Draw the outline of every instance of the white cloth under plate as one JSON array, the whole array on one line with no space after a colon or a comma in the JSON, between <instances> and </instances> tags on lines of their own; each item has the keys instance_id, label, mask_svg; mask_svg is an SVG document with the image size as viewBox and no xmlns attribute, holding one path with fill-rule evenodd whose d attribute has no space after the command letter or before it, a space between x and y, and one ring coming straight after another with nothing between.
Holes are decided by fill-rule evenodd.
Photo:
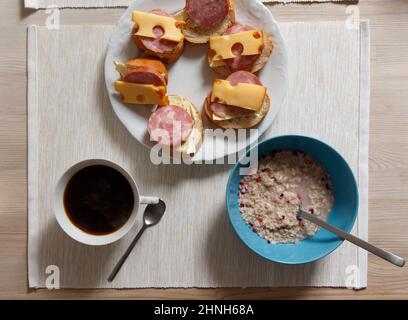
<instances>
[{"instance_id":1,"label":"white cloth under plate","mask_svg":"<svg viewBox=\"0 0 408 320\"><path fill-rule=\"evenodd\" d=\"M343 287L349 284L358 289L367 286L367 254L348 243L342 244L339 249L320 261L308 265L287 266L271 263L259 257L239 241L228 222L225 210L225 188L230 165L154 165L150 162L149 151L132 138L116 117L107 98L104 81L103 68L106 47L113 28L109 26L80 26L64 27L59 30L49 30L44 27L29 26L28 35L28 202L29 206L28 247L29 287L45 287L48 265L58 265L60 272L60 285L64 288L91 288L182 287L254 287L309 286ZM289 60L289 91L286 103L266 136L291 133L311 135L323 139L342 153L350 164L358 178L360 190L360 209L353 233L367 239L368 151L369 90L369 35L367 22L362 22L358 29L347 29L344 22L306 22L302 23L281 23L281 29L288 48ZM142 211L135 227L122 241L105 247L91 247L82 245L70 239L58 226L54 217L52 197L55 183L66 168L85 158L107 158L119 163L134 176L143 194L159 196L167 202L167 211L160 224L146 231L113 283L105 281L111 270L141 225Z\"/></svg>"},{"instance_id":2,"label":"white cloth under plate","mask_svg":"<svg viewBox=\"0 0 408 320\"><path fill-rule=\"evenodd\" d=\"M41 9L48 8L51 6L62 8L85 8L108 7L126 7L130 5L134 0L25 0L24 2L26 8ZM267 3L297 3L332 2L336 2L355 3L355 0L262 0L262 2Z\"/></svg>"}]
</instances>

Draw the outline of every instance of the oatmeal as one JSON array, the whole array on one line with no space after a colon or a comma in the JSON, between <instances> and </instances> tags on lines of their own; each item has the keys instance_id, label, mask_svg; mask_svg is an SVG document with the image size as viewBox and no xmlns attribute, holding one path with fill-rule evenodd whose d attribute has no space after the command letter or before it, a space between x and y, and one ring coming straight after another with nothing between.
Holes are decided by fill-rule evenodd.
<instances>
[{"instance_id":1,"label":"oatmeal","mask_svg":"<svg viewBox=\"0 0 408 320\"><path fill-rule=\"evenodd\" d=\"M318 230L318 226L306 220L299 220L295 217L299 207L308 212L326 221L334 200L331 179L322 165L304 152L293 150L284 150L272 153L260 159L257 174L245 176L239 183L239 205L241 213L246 222L253 231L271 243L295 243L307 237L311 236Z\"/></svg>"}]
</instances>

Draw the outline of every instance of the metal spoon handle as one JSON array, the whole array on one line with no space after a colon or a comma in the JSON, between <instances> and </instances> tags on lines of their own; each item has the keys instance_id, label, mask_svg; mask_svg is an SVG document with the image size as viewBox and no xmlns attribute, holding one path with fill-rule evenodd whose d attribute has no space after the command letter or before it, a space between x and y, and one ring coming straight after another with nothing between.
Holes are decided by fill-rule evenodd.
<instances>
[{"instance_id":1,"label":"metal spoon handle","mask_svg":"<svg viewBox=\"0 0 408 320\"><path fill-rule=\"evenodd\" d=\"M112 282L121 268L124 263L133 249L139 239L147 227L148 226L144 225L143 226L133 240L114 268L108 279L109 282Z\"/></svg>"},{"instance_id":2,"label":"metal spoon handle","mask_svg":"<svg viewBox=\"0 0 408 320\"><path fill-rule=\"evenodd\" d=\"M299 218L303 218L317 225L326 229L340 237L347 240L352 243L378 256L383 259L388 261L396 266L403 267L406 261L401 257L377 247L357 237L329 224L314 216L300 209L298 216Z\"/></svg>"}]
</instances>

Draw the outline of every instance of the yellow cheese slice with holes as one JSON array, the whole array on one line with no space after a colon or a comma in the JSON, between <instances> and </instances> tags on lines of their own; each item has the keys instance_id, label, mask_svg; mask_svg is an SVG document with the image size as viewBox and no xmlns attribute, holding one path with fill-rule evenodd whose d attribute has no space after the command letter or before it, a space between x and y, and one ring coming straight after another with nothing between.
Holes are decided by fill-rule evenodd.
<instances>
[{"instance_id":1,"label":"yellow cheese slice with holes","mask_svg":"<svg viewBox=\"0 0 408 320\"><path fill-rule=\"evenodd\" d=\"M239 83L235 86L231 85L229 81L225 80L220 80L218 79L214 81L211 97L211 102L217 102L221 103L240 107L246 109L247 109L259 112L261 108L266 94L266 87L260 85L244 83Z\"/></svg>"},{"instance_id":2,"label":"yellow cheese slice with holes","mask_svg":"<svg viewBox=\"0 0 408 320\"><path fill-rule=\"evenodd\" d=\"M156 36L153 32L153 28L159 26L164 29L164 33L161 39L163 39L178 42L182 41L185 38L178 26L184 25L184 21L179 21L171 17L162 16L154 14L143 12L138 11L134 11L132 15L132 20L136 23L138 28L136 34L134 35L147 37L152 38L156 38Z\"/></svg>"},{"instance_id":3,"label":"yellow cheese slice with holes","mask_svg":"<svg viewBox=\"0 0 408 320\"><path fill-rule=\"evenodd\" d=\"M122 96L123 102L131 104L147 104L168 105L168 99L166 95L166 86L158 86L147 84L142 84L132 83L121 81L115 81L115 88Z\"/></svg>"},{"instance_id":4,"label":"yellow cheese slice with holes","mask_svg":"<svg viewBox=\"0 0 408 320\"><path fill-rule=\"evenodd\" d=\"M243 48L241 55L245 56L248 55L254 55L261 54L264 47L264 43L263 34L261 30L253 30L224 36L220 36L210 37L210 49L214 51L215 55L212 59L214 61L226 59L234 58L235 56L232 51L234 44L238 43L242 44Z\"/></svg>"}]
</instances>

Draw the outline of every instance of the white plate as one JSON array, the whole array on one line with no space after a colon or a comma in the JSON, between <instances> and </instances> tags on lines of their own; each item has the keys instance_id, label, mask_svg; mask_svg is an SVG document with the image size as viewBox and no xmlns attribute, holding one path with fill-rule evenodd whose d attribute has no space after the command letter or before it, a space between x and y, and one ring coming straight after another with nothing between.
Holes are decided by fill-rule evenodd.
<instances>
[{"instance_id":1,"label":"white plate","mask_svg":"<svg viewBox=\"0 0 408 320\"><path fill-rule=\"evenodd\" d=\"M271 109L262 122L255 128L259 130L249 132L247 137L238 137L237 141L226 140L222 136L209 139L204 138L203 147L192 157L195 162L218 159L241 150L253 142L269 128L276 116L286 95L288 78L287 57L286 47L282 38L276 21L269 10L258 0L235 0L237 23L243 23L260 28L271 34L275 45L272 56L268 63L259 74L261 81L268 89L268 93L271 99ZM105 64L105 80L110 101L117 116L132 135L140 142L150 148L154 145L149 139L147 132L147 121L152 111L152 107L125 105L121 100L114 88L114 82L118 79L118 75L113 64L114 60L124 62L142 54L136 47L131 38L131 32L133 25L130 14L135 10L146 11L156 8L160 8L170 13L174 13L184 7L185 0L136 0L121 17L110 39ZM202 111L203 103L211 88L213 79L220 77L212 71L208 65L207 57L208 45L192 45L187 42L183 55L174 64L169 67L169 76L168 93L183 96L194 103ZM215 128L208 123L203 115L203 121L205 128Z\"/></svg>"}]
</instances>

